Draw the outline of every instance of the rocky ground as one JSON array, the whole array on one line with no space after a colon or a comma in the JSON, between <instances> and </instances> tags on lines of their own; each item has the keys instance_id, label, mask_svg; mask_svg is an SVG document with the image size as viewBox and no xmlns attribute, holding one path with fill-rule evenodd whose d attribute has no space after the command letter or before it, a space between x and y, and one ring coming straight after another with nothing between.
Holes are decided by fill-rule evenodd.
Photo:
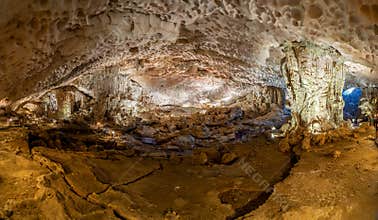
<instances>
[{"instance_id":1,"label":"rocky ground","mask_svg":"<svg viewBox=\"0 0 378 220\"><path fill-rule=\"evenodd\" d=\"M172 112L156 112L144 113L142 117L129 117L128 120L133 121L127 126L120 126L108 121L87 121L83 118L70 120L48 120L52 118L44 118L26 119L19 115L20 121L27 121L26 125L30 130L28 139L30 147L45 147L77 151L99 149L111 149L124 150L129 148L140 149L144 152L160 150L165 151L190 151L197 147L217 146L221 143L244 142L254 137L263 135L267 137L271 137L272 130L280 127L288 120L289 116L285 111L274 104L271 104L272 110L268 112L258 115L250 111L243 111L240 106L228 108L215 108L207 109L202 112L188 108L175 109L180 110L190 111L187 113L182 113L172 116ZM17 126L17 120L12 120L11 124L4 119L2 124L9 126ZM273 131L279 133L279 130Z\"/></svg>"},{"instance_id":2,"label":"rocky ground","mask_svg":"<svg viewBox=\"0 0 378 220\"><path fill-rule=\"evenodd\" d=\"M36 146L30 149L28 143L28 131L23 128L9 128L0 130L0 165L0 219L237 219L373 219L377 218L378 202L378 151L372 140L367 135L372 134L372 130L356 135L355 138L314 148L300 155L299 163L292 155L279 152L277 144L262 137L253 139L243 144L236 143L197 149L186 154L178 154L172 153L163 155L160 153L144 155L132 149L63 150ZM273 194L263 186L274 186Z\"/></svg>"},{"instance_id":3,"label":"rocky ground","mask_svg":"<svg viewBox=\"0 0 378 220\"><path fill-rule=\"evenodd\" d=\"M367 132L361 134L353 140L345 140L340 142L328 144L324 146L302 154L299 161L291 171L289 176L283 181L275 185L275 191L266 202L256 210L240 219L378 219L378 151L373 139L374 129L370 128Z\"/></svg>"}]
</instances>

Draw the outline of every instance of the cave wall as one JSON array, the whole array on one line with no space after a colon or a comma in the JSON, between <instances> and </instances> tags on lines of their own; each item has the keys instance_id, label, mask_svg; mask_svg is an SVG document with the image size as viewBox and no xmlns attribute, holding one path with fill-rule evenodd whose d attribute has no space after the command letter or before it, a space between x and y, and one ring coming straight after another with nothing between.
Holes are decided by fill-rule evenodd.
<instances>
[{"instance_id":1,"label":"cave wall","mask_svg":"<svg viewBox=\"0 0 378 220\"><path fill-rule=\"evenodd\" d=\"M309 42L295 42L288 44L285 48L286 57L283 61L282 68L286 80L288 93L288 106L291 110L292 114L292 126L303 127L307 128L313 133L326 131L338 127L343 120L343 111L344 103L342 97L342 92L344 87L345 75L343 71L343 61L339 52L332 48L319 46Z\"/></svg>"},{"instance_id":2,"label":"cave wall","mask_svg":"<svg viewBox=\"0 0 378 220\"><path fill-rule=\"evenodd\" d=\"M0 17L0 98L7 97L13 101L60 84L81 74L101 66L111 66L115 64L129 65L133 63L139 63L140 68L157 72L163 77L171 73L184 75L181 68L187 64L199 74L231 76L232 80L251 84L266 83L272 86L274 79L279 77L279 61L282 55L278 46L286 41L302 40L307 39L333 46L339 50L349 61L366 65L370 71L359 73L376 80L377 49L377 3L369 0L356 1L324 0L320 1L302 0L234 1L230 0L186 1L173 0L169 4L163 0L152 1L144 0L133 1L111 0L68 1L38 0L2 0L0 6L4 9Z\"/></svg>"},{"instance_id":3,"label":"cave wall","mask_svg":"<svg viewBox=\"0 0 378 220\"><path fill-rule=\"evenodd\" d=\"M364 98L370 100L374 98L377 98L378 96L378 85L375 85L373 86L364 87L360 88L362 89L362 98Z\"/></svg>"},{"instance_id":4,"label":"cave wall","mask_svg":"<svg viewBox=\"0 0 378 220\"><path fill-rule=\"evenodd\" d=\"M284 104L284 89L270 86L248 85L241 84L235 87L224 85L222 80L216 79L209 80L217 86L210 87L215 91L208 90L208 84L200 84L204 89L193 90L191 85L182 85L177 91L177 84L163 89L135 81L135 70L125 69L118 67L102 69L83 75L65 84L58 86L20 104L17 108L17 112L28 117L28 122L43 127L51 121L59 123L64 121L90 128L97 129L104 126L122 130L124 135L128 134L137 139L140 143L156 145L172 145L186 147L196 145L206 146L214 142L224 142L243 139L250 136L260 135L274 127L280 127L286 120L283 110ZM172 97L168 100L160 97ZM220 82L221 87L215 83ZM195 81L196 84L202 81ZM201 103L200 100L207 100ZM176 92L177 96L172 96Z\"/></svg>"},{"instance_id":5,"label":"cave wall","mask_svg":"<svg viewBox=\"0 0 378 220\"><path fill-rule=\"evenodd\" d=\"M359 88L362 90L362 94L359 107L359 110L362 114L358 116L362 119L365 117L372 117L377 111L378 113L378 83L375 82L360 76L358 76L351 74L347 74L346 77L345 85L344 90L355 87L355 88ZM360 71L364 69L364 68L360 66ZM349 68L348 71L352 71Z\"/></svg>"},{"instance_id":6,"label":"cave wall","mask_svg":"<svg viewBox=\"0 0 378 220\"><path fill-rule=\"evenodd\" d=\"M362 90L362 96L359 108L361 112L361 118L366 117L370 118L374 117L374 115L378 113L378 87L376 86L372 87L370 86L368 87L363 87Z\"/></svg>"},{"instance_id":7,"label":"cave wall","mask_svg":"<svg viewBox=\"0 0 378 220\"><path fill-rule=\"evenodd\" d=\"M183 110L181 111L177 109L189 109L188 112L197 112L214 108L239 107L252 118L261 116L267 114L275 107L282 109L284 104L284 94L283 89L271 86L249 85L240 84L234 86L226 85L223 79L205 77L206 81L197 80L192 82L186 81L179 85L175 83L165 88L159 86L155 87L142 81L138 82L134 80L135 76L130 69L123 69L119 67L101 69L87 74L82 75L69 83L63 84L53 89L48 90L33 98L22 103L18 108L22 109L29 106L33 103L38 106L39 111L43 111L43 115L57 119L69 119L72 113L77 113L91 115L94 121L112 121L119 125L126 125L128 120L137 117L142 118L149 114L160 116L173 116L189 115Z\"/></svg>"}]
</instances>

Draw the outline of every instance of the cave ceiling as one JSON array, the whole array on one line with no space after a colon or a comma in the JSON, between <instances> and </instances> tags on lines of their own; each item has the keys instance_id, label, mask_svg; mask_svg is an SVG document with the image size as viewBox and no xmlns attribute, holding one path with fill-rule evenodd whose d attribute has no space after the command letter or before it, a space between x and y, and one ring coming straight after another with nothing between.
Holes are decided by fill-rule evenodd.
<instances>
[{"instance_id":1,"label":"cave ceiling","mask_svg":"<svg viewBox=\"0 0 378 220\"><path fill-rule=\"evenodd\" d=\"M212 90L217 99L227 99L227 94L231 94L247 92L250 86L262 85L266 86L283 87L284 80L280 71L280 64L283 57L282 46L291 41L310 41L337 49L344 56L346 72L369 83L378 82L377 64L378 38L378 0L256 0L252 1L232 0L135 0L66 0L62 1L42 0L1 0L0 5L3 10L0 16L0 98L5 97L16 100L41 91L73 81L78 77L105 69L104 74L113 70L154 93L161 102L165 96L174 97L177 91L200 91L207 94Z\"/></svg>"}]
</instances>

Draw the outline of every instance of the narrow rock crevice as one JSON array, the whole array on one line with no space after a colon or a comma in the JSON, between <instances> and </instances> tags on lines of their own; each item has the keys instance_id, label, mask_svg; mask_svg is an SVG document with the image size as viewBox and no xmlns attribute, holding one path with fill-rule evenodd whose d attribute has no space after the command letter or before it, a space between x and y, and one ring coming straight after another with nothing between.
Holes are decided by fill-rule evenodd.
<instances>
[{"instance_id":1,"label":"narrow rock crevice","mask_svg":"<svg viewBox=\"0 0 378 220\"><path fill-rule=\"evenodd\" d=\"M123 215L119 213L116 209L113 209L114 216L121 220L128 220L128 218L123 216Z\"/></svg>"},{"instance_id":2,"label":"narrow rock crevice","mask_svg":"<svg viewBox=\"0 0 378 220\"><path fill-rule=\"evenodd\" d=\"M81 199L93 205L100 207L104 209L111 209L114 214L115 217L122 220L126 219L128 218L124 217L120 214L114 209L110 206L106 204L96 202L88 198L88 196L93 193L89 193L88 195L82 195L74 189L75 187L71 185L65 176L63 172L58 172L53 168L51 168L49 163L55 163L54 167L55 166L64 167L60 163L47 158L42 155L38 155L39 157L43 157L46 161L42 160L38 160L34 158L32 153L32 160L39 162L41 166L46 167L50 172L51 173L56 174L61 177L64 182L69 190L75 195ZM105 191L109 189L111 186L110 184L109 186ZM69 215L69 212L66 210L66 214ZM67 209L65 204L63 202L65 209ZM59 191L55 192L59 194ZM45 162L50 161L47 163Z\"/></svg>"},{"instance_id":3,"label":"narrow rock crevice","mask_svg":"<svg viewBox=\"0 0 378 220\"><path fill-rule=\"evenodd\" d=\"M265 191L257 192L258 196L254 196L254 199L253 199L249 201L245 204L235 209L235 213L231 216L229 216L225 219L230 220L232 220L237 219L244 216L245 215L252 212L262 205L269 199L273 192L274 185L283 181L287 178L290 174L291 169L299 162L299 155L292 153L290 159L290 165L286 167L281 176L275 182L271 183L267 190ZM229 204L234 202L236 202L229 199L227 201L226 197L231 195L233 190L229 190L231 191L228 191L218 195L218 196L222 203ZM241 191L238 193L244 193L248 194L248 192L245 192ZM253 193L256 194L256 192Z\"/></svg>"},{"instance_id":4,"label":"narrow rock crevice","mask_svg":"<svg viewBox=\"0 0 378 220\"><path fill-rule=\"evenodd\" d=\"M108 182L108 186L103 190L98 192L92 192L95 193L97 195L103 194L104 193L111 189L118 191L118 187L123 186L125 186L136 183L137 182L152 175L157 171L162 170L162 168L157 168L159 169L155 169L145 174L127 182L118 184L109 184ZM90 194L92 194L91 192Z\"/></svg>"}]
</instances>

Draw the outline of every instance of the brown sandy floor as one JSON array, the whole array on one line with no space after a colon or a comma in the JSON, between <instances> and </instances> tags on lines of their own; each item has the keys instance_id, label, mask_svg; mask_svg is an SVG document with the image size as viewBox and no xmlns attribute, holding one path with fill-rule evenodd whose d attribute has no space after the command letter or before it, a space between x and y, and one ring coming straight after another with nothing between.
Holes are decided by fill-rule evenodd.
<instances>
[{"instance_id":1,"label":"brown sandy floor","mask_svg":"<svg viewBox=\"0 0 378 220\"><path fill-rule=\"evenodd\" d=\"M378 149L371 137L369 138L365 135L353 141L342 141L334 144L330 144L303 154L300 160L291 171L290 175L283 181L275 185L275 190L271 197L265 203L256 210L240 219L345 219L356 220L354 219L374 220L378 219ZM338 151L342 154L337 158L333 158L332 153ZM367 134L373 135L374 130L371 128Z\"/></svg>"},{"instance_id":2,"label":"brown sandy floor","mask_svg":"<svg viewBox=\"0 0 378 220\"><path fill-rule=\"evenodd\" d=\"M279 152L275 143L270 144L261 139L254 140L247 144L237 144L226 147L238 156L238 161L228 165L217 163L201 165L196 162L196 157L173 157L169 159L141 157L119 151L83 152L70 152L38 147L29 154L26 139L26 131L21 129L0 130L0 219L160 219L231 219L244 214L246 219L375 219L378 208L378 152L372 140L362 137L357 139L327 145L302 155L300 160L291 171L289 176L279 183L291 166L290 156ZM260 187L261 179L275 185L273 194L269 198ZM262 176L257 182L245 169L251 167ZM337 150L341 152L340 157L334 158L331 153Z\"/></svg>"}]
</instances>

